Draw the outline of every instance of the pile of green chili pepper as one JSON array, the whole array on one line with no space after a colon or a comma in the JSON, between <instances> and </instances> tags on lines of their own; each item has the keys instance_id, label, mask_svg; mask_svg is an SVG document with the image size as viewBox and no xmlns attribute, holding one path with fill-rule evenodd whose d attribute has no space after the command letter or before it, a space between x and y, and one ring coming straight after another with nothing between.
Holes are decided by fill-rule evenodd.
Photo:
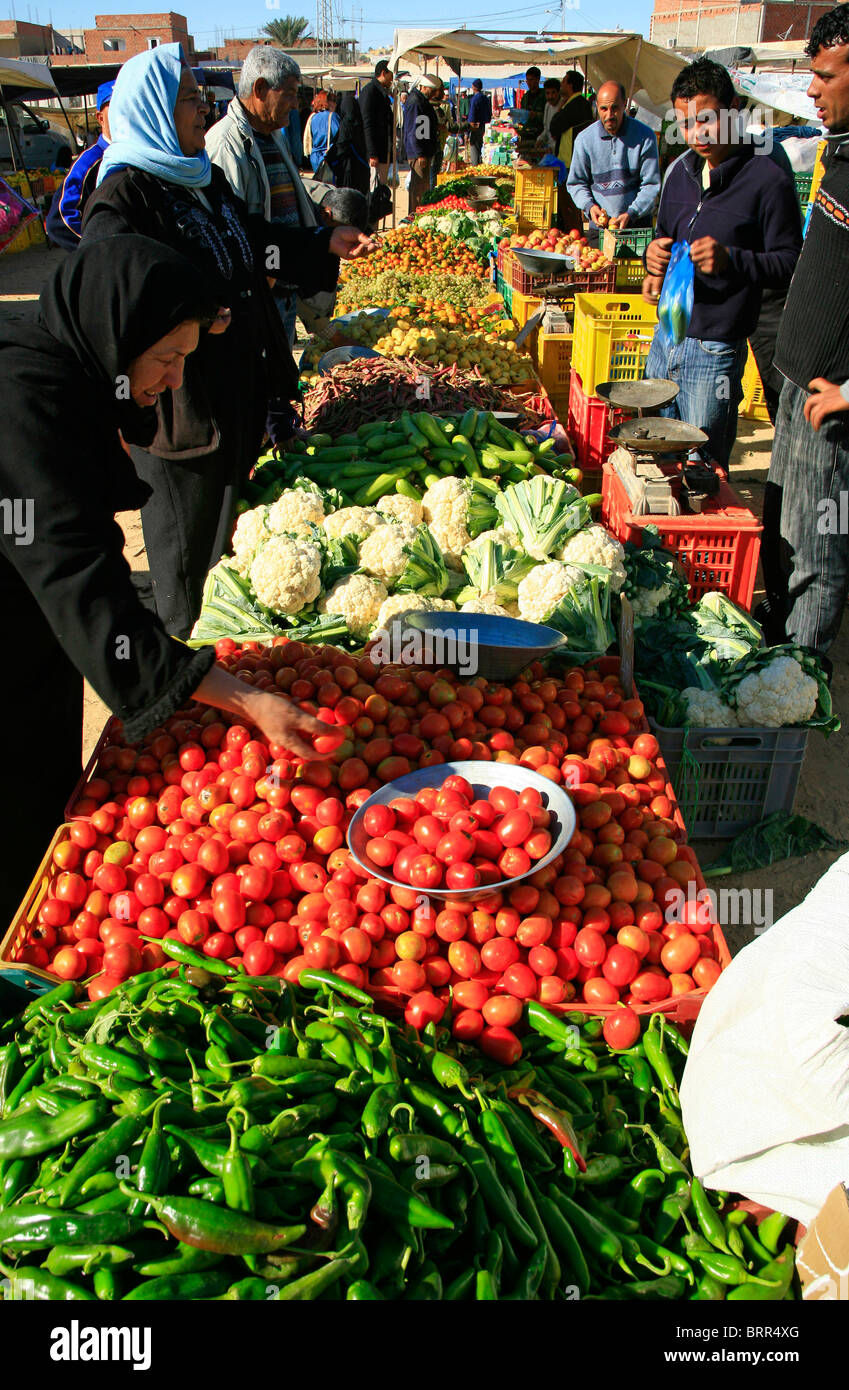
<instances>
[{"instance_id":1,"label":"pile of green chili pepper","mask_svg":"<svg viewBox=\"0 0 849 1390\"><path fill-rule=\"evenodd\" d=\"M182 964L131 979L100 1002L77 1006L71 982L32 1002L0 1037L0 1266L7 1296L67 1300L287 1300L714 1299L793 1298L793 1250L781 1244L784 1217L770 1217L755 1229L740 1211L721 1214L690 1170L676 1087L688 1046L678 1031L654 1014L636 1048L613 1053L601 1037L601 1021L578 1015L561 1021L536 1004L528 1005L529 1033L522 1062L508 1072L432 1025L419 1034L380 1015L367 994L333 975L304 971L298 989L277 978L250 978L169 942Z\"/></svg>"}]
</instances>

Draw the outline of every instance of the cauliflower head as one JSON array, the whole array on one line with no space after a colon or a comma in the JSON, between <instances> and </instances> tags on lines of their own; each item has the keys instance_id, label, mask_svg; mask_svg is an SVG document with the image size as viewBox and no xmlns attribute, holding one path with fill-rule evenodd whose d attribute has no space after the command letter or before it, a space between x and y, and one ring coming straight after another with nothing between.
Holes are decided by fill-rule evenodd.
<instances>
[{"instance_id":1,"label":"cauliflower head","mask_svg":"<svg viewBox=\"0 0 849 1390\"><path fill-rule=\"evenodd\" d=\"M687 687L682 692L687 708L687 721L692 727L717 728L738 727L738 721L735 711L722 699L718 692L703 689L699 687Z\"/></svg>"},{"instance_id":2,"label":"cauliflower head","mask_svg":"<svg viewBox=\"0 0 849 1390\"><path fill-rule=\"evenodd\" d=\"M350 505L330 514L323 520L323 529L330 540L341 539L349 535L359 538L365 538L383 521L376 509Z\"/></svg>"},{"instance_id":3,"label":"cauliflower head","mask_svg":"<svg viewBox=\"0 0 849 1390\"><path fill-rule=\"evenodd\" d=\"M243 513L238 517L232 538L233 560L233 568L244 577L248 575L250 564L258 548L271 534L267 520L269 508L264 505Z\"/></svg>"},{"instance_id":4,"label":"cauliflower head","mask_svg":"<svg viewBox=\"0 0 849 1390\"><path fill-rule=\"evenodd\" d=\"M430 612L445 611L457 611L453 601L440 598L421 597L411 593L402 593L388 596L381 605L376 620L376 627L383 630L394 620L401 620L410 613L422 611Z\"/></svg>"},{"instance_id":5,"label":"cauliflower head","mask_svg":"<svg viewBox=\"0 0 849 1390\"><path fill-rule=\"evenodd\" d=\"M656 617L658 610L669 597L671 592L670 586L664 585L651 589L640 587L631 598L635 621L638 625L640 620L649 620Z\"/></svg>"},{"instance_id":6,"label":"cauliflower head","mask_svg":"<svg viewBox=\"0 0 849 1390\"><path fill-rule=\"evenodd\" d=\"M319 547L308 541L284 535L272 535L262 545L251 562L249 573L250 582L258 600L274 612L292 615L297 614L317 598L321 590L321 577L322 553Z\"/></svg>"},{"instance_id":7,"label":"cauliflower head","mask_svg":"<svg viewBox=\"0 0 849 1390\"><path fill-rule=\"evenodd\" d=\"M489 595L485 595L479 598L467 601L461 605L459 612L487 614L502 617L514 616L508 610Z\"/></svg>"},{"instance_id":8,"label":"cauliflower head","mask_svg":"<svg viewBox=\"0 0 849 1390\"><path fill-rule=\"evenodd\" d=\"M507 546L513 549L521 549L521 544L517 535L505 525L481 533L473 540L473 546L477 546L479 542L491 540L495 543Z\"/></svg>"},{"instance_id":9,"label":"cauliflower head","mask_svg":"<svg viewBox=\"0 0 849 1390\"><path fill-rule=\"evenodd\" d=\"M409 523L386 522L377 526L364 541L360 549L360 565L367 573L389 585L403 573L407 562L406 546L411 546L416 539L416 527Z\"/></svg>"},{"instance_id":10,"label":"cauliflower head","mask_svg":"<svg viewBox=\"0 0 849 1390\"><path fill-rule=\"evenodd\" d=\"M602 565L610 571L610 583L612 591L619 592L626 582L625 553L623 545L601 525L593 524L578 532L569 539L561 551L559 558L566 564L591 564Z\"/></svg>"},{"instance_id":11,"label":"cauliflower head","mask_svg":"<svg viewBox=\"0 0 849 1390\"><path fill-rule=\"evenodd\" d=\"M376 503L376 509L380 516L386 519L418 526L423 520L423 514L422 503L413 498L407 497L397 493L384 496Z\"/></svg>"},{"instance_id":12,"label":"cauliflower head","mask_svg":"<svg viewBox=\"0 0 849 1390\"><path fill-rule=\"evenodd\" d=\"M736 688L735 694L738 721L741 726L760 726L774 728L803 723L812 718L816 710L818 694L817 682L805 673L798 661L787 655L780 655L758 670L744 677Z\"/></svg>"},{"instance_id":13,"label":"cauliflower head","mask_svg":"<svg viewBox=\"0 0 849 1390\"><path fill-rule=\"evenodd\" d=\"M282 492L279 498L268 508L268 527L272 533L277 534L285 532L297 534L306 532L311 524L321 525L324 519L324 503L319 493L298 489L291 489Z\"/></svg>"},{"instance_id":14,"label":"cauliflower head","mask_svg":"<svg viewBox=\"0 0 849 1390\"><path fill-rule=\"evenodd\" d=\"M469 489L466 480L452 476L447 476L440 479L425 492L422 503L424 518L443 555L446 566L455 570L462 570L462 552L472 539L466 525L468 516Z\"/></svg>"},{"instance_id":15,"label":"cauliflower head","mask_svg":"<svg viewBox=\"0 0 849 1390\"><path fill-rule=\"evenodd\" d=\"M354 573L337 582L318 603L319 612L342 615L350 631L354 637L365 637L377 620L382 605L388 597L385 585L378 580L362 574Z\"/></svg>"},{"instance_id":16,"label":"cauliflower head","mask_svg":"<svg viewBox=\"0 0 849 1390\"><path fill-rule=\"evenodd\" d=\"M582 582L581 571L560 561L554 560L534 567L518 584L518 598L519 616L526 621L544 623L557 604L573 586Z\"/></svg>"}]
</instances>

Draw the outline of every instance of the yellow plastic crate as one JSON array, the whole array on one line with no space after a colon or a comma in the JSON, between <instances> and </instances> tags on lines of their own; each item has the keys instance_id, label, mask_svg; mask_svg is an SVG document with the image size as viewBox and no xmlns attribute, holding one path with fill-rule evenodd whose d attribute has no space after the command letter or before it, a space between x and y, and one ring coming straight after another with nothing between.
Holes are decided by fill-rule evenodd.
<instances>
[{"instance_id":1,"label":"yellow plastic crate","mask_svg":"<svg viewBox=\"0 0 849 1390\"><path fill-rule=\"evenodd\" d=\"M517 216L535 228L546 229L552 226L555 212L557 191L554 168L549 168L516 169L514 204Z\"/></svg>"},{"instance_id":2,"label":"yellow plastic crate","mask_svg":"<svg viewBox=\"0 0 849 1390\"><path fill-rule=\"evenodd\" d=\"M540 378L549 396L555 399L568 398L574 338L572 333L545 333L540 329L536 331L534 353Z\"/></svg>"},{"instance_id":3,"label":"yellow plastic crate","mask_svg":"<svg viewBox=\"0 0 849 1390\"><path fill-rule=\"evenodd\" d=\"M616 289L625 291L632 294L635 289L640 289L646 273L643 263L639 260L623 258L616 260Z\"/></svg>"},{"instance_id":4,"label":"yellow plastic crate","mask_svg":"<svg viewBox=\"0 0 849 1390\"><path fill-rule=\"evenodd\" d=\"M742 379L743 393L743 398L739 407L739 414L753 420L769 422L769 414L767 409L764 391L757 364L750 347Z\"/></svg>"},{"instance_id":5,"label":"yellow plastic crate","mask_svg":"<svg viewBox=\"0 0 849 1390\"><path fill-rule=\"evenodd\" d=\"M519 328L523 328L534 314L541 308L543 301L540 297L525 295L514 289L512 293L511 309L513 318Z\"/></svg>"},{"instance_id":6,"label":"yellow plastic crate","mask_svg":"<svg viewBox=\"0 0 849 1390\"><path fill-rule=\"evenodd\" d=\"M637 380L643 377L657 319L656 309L637 295L587 294L575 294L574 333L572 367L578 375L585 395L595 396L597 384L613 380Z\"/></svg>"}]
</instances>

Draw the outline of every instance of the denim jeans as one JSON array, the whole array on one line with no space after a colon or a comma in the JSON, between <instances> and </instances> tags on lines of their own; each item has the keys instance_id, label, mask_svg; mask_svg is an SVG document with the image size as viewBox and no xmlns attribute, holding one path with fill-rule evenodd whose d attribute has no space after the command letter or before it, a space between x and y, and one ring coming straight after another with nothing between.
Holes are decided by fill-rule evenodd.
<instances>
[{"instance_id":1,"label":"denim jeans","mask_svg":"<svg viewBox=\"0 0 849 1390\"><path fill-rule=\"evenodd\" d=\"M827 417L817 433L805 420L803 410L809 393L787 380L781 391L764 511L763 559L767 593L771 605L784 610L787 638L824 656L837 636L849 590L849 420L844 412Z\"/></svg>"},{"instance_id":2,"label":"denim jeans","mask_svg":"<svg viewBox=\"0 0 849 1390\"><path fill-rule=\"evenodd\" d=\"M286 292L280 294L274 293L274 299L288 339L290 348L293 348L296 340L297 297L294 293Z\"/></svg>"},{"instance_id":3,"label":"denim jeans","mask_svg":"<svg viewBox=\"0 0 849 1390\"><path fill-rule=\"evenodd\" d=\"M730 342L685 338L682 343L668 347L656 329L646 367L646 377L668 379L679 384L679 393L675 401L659 413L664 416L684 421L708 433L707 452L726 471L737 430L738 407L742 397L742 376L747 354L746 339Z\"/></svg>"}]
</instances>

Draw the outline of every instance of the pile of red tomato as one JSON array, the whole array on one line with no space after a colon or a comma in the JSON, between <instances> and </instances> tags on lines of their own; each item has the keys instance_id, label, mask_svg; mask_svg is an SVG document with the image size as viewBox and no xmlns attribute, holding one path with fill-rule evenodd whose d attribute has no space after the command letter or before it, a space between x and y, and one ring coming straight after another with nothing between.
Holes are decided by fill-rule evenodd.
<instances>
[{"instance_id":1,"label":"pile of red tomato","mask_svg":"<svg viewBox=\"0 0 849 1390\"><path fill-rule=\"evenodd\" d=\"M551 848L550 815L537 788L527 788L518 794L508 787L494 787L485 799L478 799L466 778L449 775L440 788L423 788L415 798L399 797L387 804L376 804L365 811L363 823L368 836L365 854L374 867L400 882L425 890L468 891L503 880L522 878L532 871L534 862L544 859Z\"/></svg>"},{"instance_id":2,"label":"pile of red tomato","mask_svg":"<svg viewBox=\"0 0 849 1390\"><path fill-rule=\"evenodd\" d=\"M219 643L218 660L250 685L286 693L339 729L316 744L321 756L305 764L214 709L192 704L134 747L110 743L74 809L74 820L53 854L56 874L19 958L66 978L90 978L89 994L98 998L131 974L165 963L158 940L175 937L209 956L236 962L251 975L281 974L295 982L304 967L330 969L362 986L394 990L416 1027L444 1013L450 997L454 1032L508 1058L522 1047L513 1033L526 999L551 1004L650 1004L713 984L720 971L709 912L695 900L696 860L679 840L655 738L644 731L642 704L623 695L613 660L555 678L536 665L509 686L412 668L384 668L331 647L311 647L283 640L270 647ZM426 886L392 887L362 876L346 848L346 826L374 789L419 767L467 759L519 764L569 789L579 822L565 853L501 893L488 888L448 907L428 898ZM422 789L414 814L405 802L393 815L415 814L415 826L470 812L467 789L448 780L440 789ZM538 820L541 806L525 793L516 808L489 807L509 827L511 815ZM546 828L539 822L529 836L502 851L527 853Z\"/></svg>"}]
</instances>

